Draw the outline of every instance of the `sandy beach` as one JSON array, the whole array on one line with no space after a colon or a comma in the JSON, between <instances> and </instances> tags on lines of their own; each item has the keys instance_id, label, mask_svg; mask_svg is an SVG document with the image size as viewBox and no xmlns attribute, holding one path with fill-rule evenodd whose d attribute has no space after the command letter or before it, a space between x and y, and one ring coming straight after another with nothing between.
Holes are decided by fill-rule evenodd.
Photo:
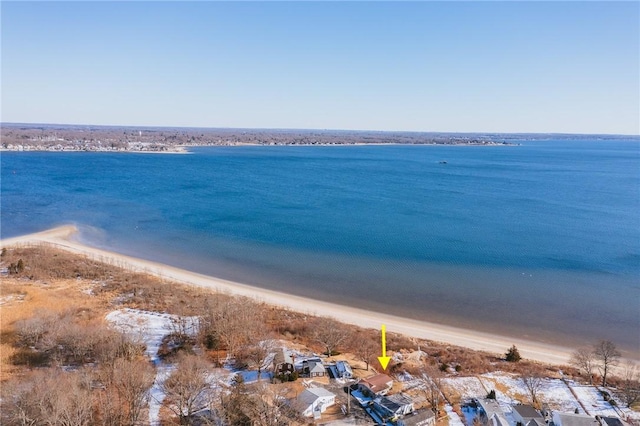
<instances>
[{"instance_id":1,"label":"sandy beach","mask_svg":"<svg viewBox=\"0 0 640 426\"><path fill-rule=\"evenodd\" d=\"M74 236L79 230L74 226L68 225L41 232L7 239L0 241L0 248L16 245L49 244L61 249L132 270L146 273L185 284L208 288L225 293L250 297L263 302L306 313L332 317L343 322L369 328L379 329L385 323L388 333L400 333L408 336L442 342L478 350L482 350L502 355L511 345L515 344L524 358L557 365L566 364L573 348L569 348L458 328L421 321L413 320L291 295L220 279L162 264L91 247L74 241Z\"/></svg>"}]
</instances>

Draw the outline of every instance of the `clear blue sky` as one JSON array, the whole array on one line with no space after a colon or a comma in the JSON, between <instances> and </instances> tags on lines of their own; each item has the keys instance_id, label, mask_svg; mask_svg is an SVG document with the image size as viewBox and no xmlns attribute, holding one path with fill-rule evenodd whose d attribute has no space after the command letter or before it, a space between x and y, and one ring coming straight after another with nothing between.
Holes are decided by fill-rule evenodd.
<instances>
[{"instance_id":1,"label":"clear blue sky","mask_svg":"<svg viewBox=\"0 0 640 426\"><path fill-rule=\"evenodd\" d=\"M634 2L286 2L198 2L184 3L162 2L45 2L37 3L1 1L2 69L1 121L6 122L58 123L173 126L347 129L484 132L640 133L640 2Z\"/></svg>"}]
</instances>

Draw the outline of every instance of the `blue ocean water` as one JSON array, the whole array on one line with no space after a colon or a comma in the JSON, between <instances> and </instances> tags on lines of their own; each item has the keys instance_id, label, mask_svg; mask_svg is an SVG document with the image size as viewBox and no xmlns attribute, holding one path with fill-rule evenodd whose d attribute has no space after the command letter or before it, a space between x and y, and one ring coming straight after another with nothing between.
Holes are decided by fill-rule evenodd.
<instances>
[{"instance_id":1,"label":"blue ocean water","mask_svg":"<svg viewBox=\"0 0 640 426\"><path fill-rule=\"evenodd\" d=\"M194 148L191 155L112 154L106 153L29 153L5 152L1 153L0 234L3 238L38 231L68 222L82 227L81 238L89 244L225 278L292 293L442 323L567 344L580 344L600 338L612 339L627 351L640 354L640 143L636 141L581 141L523 142L522 146L352 146L330 147L220 147Z\"/></svg>"}]
</instances>

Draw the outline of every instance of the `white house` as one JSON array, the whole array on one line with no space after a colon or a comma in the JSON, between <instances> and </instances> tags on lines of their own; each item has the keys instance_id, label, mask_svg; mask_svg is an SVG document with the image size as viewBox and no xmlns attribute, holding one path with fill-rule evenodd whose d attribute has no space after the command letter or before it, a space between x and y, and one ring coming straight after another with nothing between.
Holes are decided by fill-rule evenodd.
<instances>
[{"instance_id":1,"label":"white house","mask_svg":"<svg viewBox=\"0 0 640 426\"><path fill-rule=\"evenodd\" d=\"M316 419L320 418L321 413L325 412L327 408L335 404L336 395L320 387L313 387L304 390L297 398L298 404L303 416L308 417L313 417Z\"/></svg>"},{"instance_id":2,"label":"white house","mask_svg":"<svg viewBox=\"0 0 640 426\"><path fill-rule=\"evenodd\" d=\"M321 360L315 361L316 360L311 360L306 364L308 365L309 373L309 377L324 377L325 373L325 369L324 365Z\"/></svg>"}]
</instances>

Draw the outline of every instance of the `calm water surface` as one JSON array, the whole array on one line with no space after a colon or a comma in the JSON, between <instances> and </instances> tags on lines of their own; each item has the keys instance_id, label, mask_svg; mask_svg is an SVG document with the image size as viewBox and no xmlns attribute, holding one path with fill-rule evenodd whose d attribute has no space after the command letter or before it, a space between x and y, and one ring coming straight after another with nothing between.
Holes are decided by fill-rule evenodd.
<instances>
[{"instance_id":1,"label":"calm water surface","mask_svg":"<svg viewBox=\"0 0 640 426\"><path fill-rule=\"evenodd\" d=\"M85 153L2 153L1 232L2 238L38 231L68 222L79 225L88 244L264 287L414 318L566 344L579 344L599 338L613 339L631 355L640 356L640 150L638 141L566 141L558 142L526 142L517 147L408 146L195 148L192 155L161 155Z\"/></svg>"}]
</instances>

